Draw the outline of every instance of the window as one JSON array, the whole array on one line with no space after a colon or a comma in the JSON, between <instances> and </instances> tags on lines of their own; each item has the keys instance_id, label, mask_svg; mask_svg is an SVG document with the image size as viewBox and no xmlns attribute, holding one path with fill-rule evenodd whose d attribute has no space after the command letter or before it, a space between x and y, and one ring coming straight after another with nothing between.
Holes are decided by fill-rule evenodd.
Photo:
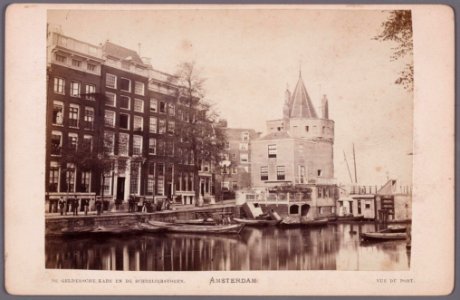
<instances>
[{"instance_id":1,"label":"window","mask_svg":"<svg viewBox=\"0 0 460 300\"><path fill-rule=\"evenodd\" d=\"M262 166L260 169L260 177L262 181L264 181L268 180L268 166Z\"/></svg>"},{"instance_id":2,"label":"window","mask_svg":"<svg viewBox=\"0 0 460 300\"><path fill-rule=\"evenodd\" d=\"M67 164L66 177L66 182L67 192L75 192L75 165L71 163L69 163Z\"/></svg>"},{"instance_id":3,"label":"window","mask_svg":"<svg viewBox=\"0 0 460 300\"><path fill-rule=\"evenodd\" d=\"M142 136L136 135L134 135L133 138L133 155L141 155L142 153Z\"/></svg>"},{"instance_id":4,"label":"window","mask_svg":"<svg viewBox=\"0 0 460 300\"><path fill-rule=\"evenodd\" d=\"M62 63L66 63L66 57L62 55L58 54L55 55L55 60L58 62Z\"/></svg>"},{"instance_id":5,"label":"window","mask_svg":"<svg viewBox=\"0 0 460 300\"><path fill-rule=\"evenodd\" d=\"M55 125L63 125L64 108L64 104L62 102L54 101L53 104L53 108L52 123Z\"/></svg>"},{"instance_id":6,"label":"window","mask_svg":"<svg viewBox=\"0 0 460 300\"><path fill-rule=\"evenodd\" d=\"M134 125L133 123L134 127L134 131L143 131L143 117L138 116L134 116L134 121L133 119Z\"/></svg>"},{"instance_id":7,"label":"window","mask_svg":"<svg viewBox=\"0 0 460 300\"><path fill-rule=\"evenodd\" d=\"M96 86L92 84L86 84L85 89L85 98L88 100L95 100Z\"/></svg>"},{"instance_id":8,"label":"window","mask_svg":"<svg viewBox=\"0 0 460 300\"><path fill-rule=\"evenodd\" d=\"M70 96L75 97L80 97L80 90L81 84L78 82L71 82L70 89Z\"/></svg>"},{"instance_id":9,"label":"window","mask_svg":"<svg viewBox=\"0 0 460 300\"><path fill-rule=\"evenodd\" d=\"M159 119L159 124L158 133L160 134L164 134L166 131L166 121L163 119Z\"/></svg>"},{"instance_id":10,"label":"window","mask_svg":"<svg viewBox=\"0 0 460 300\"><path fill-rule=\"evenodd\" d=\"M173 133L174 135L175 129L175 122L173 121L168 121L168 133L172 135Z\"/></svg>"},{"instance_id":11,"label":"window","mask_svg":"<svg viewBox=\"0 0 460 300\"><path fill-rule=\"evenodd\" d=\"M131 162L130 185L130 193L133 194L139 194L139 189L140 169L140 163L138 162Z\"/></svg>"},{"instance_id":12,"label":"window","mask_svg":"<svg viewBox=\"0 0 460 300\"><path fill-rule=\"evenodd\" d=\"M317 176L320 177L322 176L322 171L323 170L319 169L317 171Z\"/></svg>"},{"instance_id":13,"label":"window","mask_svg":"<svg viewBox=\"0 0 460 300\"><path fill-rule=\"evenodd\" d=\"M166 103L162 101L160 101L159 104L159 112L162 113L166 113Z\"/></svg>"},{"instance_id":14,"label":"window","mask_svg":"<svg viewBox=\"0 0 460 300\"><path fill-rule=\"evenodd\" d=\"M94 127L94 109L91 107L85 107L84 122L84 128L87 129L92 130Z\"/></svg>"},{"instance_id":15,"label":"window","mask_svg":"<svg viewBox=\"0 0 460 300\"><path fill-rule=\"evenodd\" d=\"M305 131L308 132L309 132L309 126L305 126Z\"/></svg>"},{"instance_id":16,"label":"window","mask_svg":"<svg viewBox=\"0 0 460 300\"><path fill-rule=\"evenodd\" d=\"M111 195L112 192L111 189L112 176L111 178L110 174L104 174L103 182L103 186L104 194L107 195Z\"/></svg>"},{"instance_id":17,"label":"window","mask_svg":"<svg viewBox=\"0 0 460 300\"><path fill-rule=\"evenodd\" d=\"M128 156L129 146L129 134L123 133L119 133L118 146L118 155L124 156Z\"/></svg>"},{"instance_id":18,"label":"window","mask_svg":"<svg viewBox=\"0 0 460 300\"><path fill-rule=\"evenodd\" d=\"M81 178L80 187L82 192L86 192L86 193L90 192L91 173L90 171L89 171L85 171L81 173Z\"/></svg>"},{"instance_id":19,"label":"window","mask_svg":"<svg viewBox=\"0 0 460 300\"><path fill-rule=\"evenodd\" d=\"M95 72L97 67L96 65L89 63L87 65L87 70L93 72Z\"/></svg>"},{"instance_id":20,"label":"window","mask_svg":"<svg viewBox=\"0 0 460 300\"><path fill-rule=\"evenodd\" d=\"M144 88L145 86L143 82L141 82L135 81L135 91L134 89L135 94L144 96Z\"/></svg>"},{"instance_id":21,"label":"window","mask_svg":"<svg viewBox=\"0 0 460 300\"><path fill-rule=\"evenodd\" d=\"M70 150L75 151L77 150L78 140L78 135L74 133L69 133L68 136L68 142L69 148Z\"/></svg>"},{"instance_id":22,"label":"window","mask_svg":"<svg viewBox=\"0 0 460 300\"><path fill-rule=\"evenodd\" d=\"M175 105L171 103L168 105L168 111L171 116L174 116L175 114Z\"/></svg>"},{"instance_id":23,"label":"window","mask_svg":"<svg viewBox=\"0 0 460 300\"><path fill-rule=\"evenodd\" d=\"M129 115L121 113L120 112L119 119L119 127L123 129L129 129Z\"/></svg>"},{"instance_id":24,"label":"window","mask_svg":"<svg viewBox=\"0 0 460 300\"><path fill-rule=\"evenodd\" d=\"M155 155L156 153L156 139L154 138L149 138L149 154Z\"/></svg>"},{"instance_id":25,"label":"window","mask_svg":"<svg viewBox=\"0 0 460 300\"><path fill-rule=\"evenodd\" d=\"M130 98L126 96L120 96L119 99L119 104L120 108L124 109L128 109L129 111L130 107Z\"/></svg>"},{"instance_id":26,"label":"window","mask_svg":"<svg viewBox=\"0 0 460 300\"><path fill-rule=\"evenodd\" d=\"M157 133L157 118L155 117L150 117L149 122L149 132L152 133Z\"/></svg>"},{"instance_id":27,"label":"window","mask_svg":"<svg viewBox=\"0 0 460 300\"><path fill-rule=\"evenodd\" d=\"M105 122L105 125L110 127L114 127L115 125L115 113L116 112L107 110L106 109L104 118Z\"/></svg>"},{"instance_id":28,"label":"window","mask_svg":"<svg viewBox=\"0 0 460 300\"><path fill-rule=\"evenodd\" d=\"M108 154L113 154L114 152L114 133L112 132L104 132L104 151Z\"/></svg>"},{"instance_id":29,"label":"window","mask_svg":"<svg viewBox=\"0 0 460 300\"><path fill-rule=\"evenodd\" d=\"M91 152L93 148L93 137L90 135L84 135L82 145L81 144L82 149L83 149L88 152Z\"/></svg>"},{"instance_id":30,"label":"window","mask_svg":"<svg viewBox=\"0 0 460 300\"><path fill-rule=\"evenodd\" d=\"M247 153L241 153L240 156L240 162L243 163L247 163L249 162L249 158Z\"/></svg>"},{"instance_id":31,"label":"window","mask_svg":"<svg viewBox=\"0 0 460 300\"><path fill-rule=\"evenodd\" d=\"M241 135L242 141L246 141L245 142L249 141L249 132L242 132Z\"/></svg>"},{"instance_id":32,"label":"window","mask_svg":"<svg viewBox=\"0 0 460 300\"><path fill-rule=\"evenodd\" d=\"M78 127L79 111L79 107L76 105L71 104L70 108L69 109L69 126L72 127Z\"/></svg>"},{"instance_id":33,"label":"window","mask_svg":"<svg viewBox=\"0 0 460 300\"><path fill-rule=\"evenodd\" d=\"M285 166L277 166L277 180L285 180Z\"/></svg>"},{"instance_id":34,"label":"window","mask_svg":"<svg viewBox=\"0 0 460 300\"><path fill-rule=\"evenodd\" d=\"M372 206L368 203L365 204L365 209L370 209L371 207Z\"/></svg>"},{"instance_id":35,"label":"window","mask_svg":"<svg viewBox=\"0 0 460 300\"><path fill-rule=\"evenodd\" d=\"M306 179L305 166L300 165L298 166L299 168L298 167L299 174L299 183L306 183Z\"/></svg>"},{"instance_id":36,"label":"window","mask_svg":"<svg viewBox=\"0 0 460 300\"><path fill-rule=\"evenodd\" d=\"M50 165L49 173L48 190L50 192L58 192L59 190L59 178L60 170L57 162L51 162Z\"/></svg>"},{"instance_id":37,"label":"window","mask_svg":"<svg viewBox=\"0 0 460 300\"><path fill-rule=\"evenodd\" d=\"M74 59L72 59L72 66L75 67L80 68L81 66L81 61Z\"/></svg>"},{"instance_id":38,"label":"window","mask_svg":"<svg viewBox=\"0 0 460 300\"><path fill-rule=\"evenodd\" d=\"M144 101L140 99L135 99L134 102L134 111L137 112L143 113L144 111Z\"/></svg>"},{"instance_id":39,"label":"window","mask_svg":"<svg viewBox=\"0 0 460 300\"><path fill-rule=\"evenodd\" d=\"M130 92L131 90L131 82L130 80L125 78L121 78L120 81L120 89L123 91Z\"/></svg>"},{"instance_id":40,"label":"window","mask_svg":"<svg viewBox=\"0 0 460 300\"><path fill-rule=\"evenodd\" d=\"M150 163L148 167L148 171L147 188L147 194L152 195L154 192L154 183L155 167L155 163Z\"/></svg>"},{"instance_id":41,"label":"window","mask_svg":"<svg viewBox=\"0 0 460 300\"><path fill-rule=\"evenodd\" d=\"M65 94L65 81L64 79L55 77L54 80L54 92L58 94Z\"/></svg>"},{"instance_id":42,"label":"window","mask_svg":"<svg viewBox=\"0 0 460 300\"><path fill-rule=\"evenodd\" d=\"M150 101L150 111L153 112L157 112L157 109L158 103L156 99L151 98Z\"/></svg>"},{"instance_id":43,"label":"window","mask_svg":"<svg viewBox=\"0 0 460 300\"><path fill-rule=\"evenodd\" d=\"M163 155L164 157L165 153L165 142L164 140L160 140L158 141L157 142L157 154L159 155Z\"/></svg>"},{"instance_id":44,"label":"window","mask_svg":"<svg viewBox=\"0 0 460 300\"><path fill-rule=\"evenodd\" d=\"M107 87L111 88L116 89L117 77L115 75L108 73L106 75L106 87Z\"/></svg>"},{"instance_id":45,"label":"window","mask_svg":"<svg viewBox=\"0 0 460 300\"><path fill-rule=\"evenodd\" d=\"M105 103L108 107L109 106L115 107L116 103L116 95L112 93L106 93L106 99Z\"/></svg>"},{"instance_id":46,"label":"window","mask_svg":"<svg viewBox=\"0 0 460 300\"><path fill-rule=\"evenodd\" d=\"M276 158L277 156L277 149L276 144L271 144L273 145L268 145L268 158Z\"/></svg>"},{"instance_id":47,"label":"window","mask_svg":"<svg viewBox=\"0 0 460 300\"><path fill-rule=\"evenodd\" d=\"M62 133L57 131L52 131L51 137L51 141L50 148L51 155L59 155L61 154L62 140Z\"/></svg>"},{"instance_id":48,"label":"window","mask_svg":"<svg viewBox=\"0 0 460 300\"><path fill-rule=\"evenodd\" d=\"M248 151L249 147L248 148L248 143L240 143L239 146L239 150L242 151Z\"/></svg>"}]
</instances>

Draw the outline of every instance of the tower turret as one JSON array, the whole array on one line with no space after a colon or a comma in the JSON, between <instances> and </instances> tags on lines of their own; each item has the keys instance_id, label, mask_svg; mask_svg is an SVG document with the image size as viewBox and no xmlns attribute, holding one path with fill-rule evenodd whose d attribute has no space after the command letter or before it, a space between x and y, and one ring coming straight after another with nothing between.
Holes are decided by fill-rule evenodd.
<instances>
[{"instance_id":1,"label":"tower turret","mask_svg":"<svg viewBox=\"0 0 460 300\"><path fill-rule=\"evenodd\" d=\"M326 95L323 95L322 102L322 118L325 119L329 119L328 104L328 100Z\"/></svg>"}]
</instances>

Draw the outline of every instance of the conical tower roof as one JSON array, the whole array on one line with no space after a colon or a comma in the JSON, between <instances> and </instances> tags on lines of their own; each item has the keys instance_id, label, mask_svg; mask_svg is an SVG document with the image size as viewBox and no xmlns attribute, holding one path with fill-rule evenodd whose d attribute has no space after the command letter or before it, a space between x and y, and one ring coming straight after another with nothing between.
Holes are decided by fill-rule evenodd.
<instances>
[{"instance_id":1,"label":"conical tower roof","mask_svg":"<svg viewBox=\"0 0 460 300\"><path fill-rule=\"evenodd\" d=\"M301 72L299 72L299 78L294 91L292 95L290 115L291 118L317 118L317 115L310 98L308 94L302 79Z\"/></svg>"}]
</instances>

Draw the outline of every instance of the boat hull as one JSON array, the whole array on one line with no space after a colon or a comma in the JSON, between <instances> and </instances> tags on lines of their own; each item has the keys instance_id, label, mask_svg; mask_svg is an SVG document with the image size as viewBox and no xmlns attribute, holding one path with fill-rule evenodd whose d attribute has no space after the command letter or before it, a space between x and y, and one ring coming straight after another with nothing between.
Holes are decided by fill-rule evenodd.
<instances>
[{"instance_id":1,"label":"boat hull","mask_svg":"<svg viewBox=\"0 0 460 300\"><path fill-rule=\"evenodd\" d=\"M241 224L245 224L247 226L274 226L281 222L279 221L281 220L267 220L249 219L233 218L233 220L237 223Z\"/></svg>"},{"instance_id":2,"label":"boat hull","mask_svg":"<svg viewBox=\"0 0 460 300\"><path fill-rule=\"evenodd\" d=\"M380 241L399 240L403 240L407 239L407 235L406 233L402 233L382 232L369 232L365 233L361 233L361 239L365 241Z\"/></svg>"},{"instance_id":3,"label":"boat hull","mask_svg":"<svg viewBox=\"0 0 460 300\"><path fill-rule=\"evenodd\" d=\"M181 233L188 233L211 234L239 234L243 228L244 228L245 224L218 225L182 225L171 223L162 222L156 221L149 221L148 223L154 226L164 228L166 232Z\"/></svg>"}]
</instances>

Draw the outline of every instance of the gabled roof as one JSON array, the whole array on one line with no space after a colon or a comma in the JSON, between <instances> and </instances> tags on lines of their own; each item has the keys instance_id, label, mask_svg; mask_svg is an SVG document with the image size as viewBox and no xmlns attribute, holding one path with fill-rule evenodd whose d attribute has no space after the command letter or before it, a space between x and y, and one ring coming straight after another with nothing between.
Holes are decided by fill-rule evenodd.
<instances>
[{"instance_id":1,"label":"gabled roof","mask_svg":"<svg viewBox=\"0 0 460 300\"><path fill-rule=\"evenodd\" d=\"M277 132L273 132L266 135L260 138L259 140L271 140L282 139L286 139L291 138L290 134L286 131L279 131Z\"/></svg>"},{"instance_id":2,"label":"gabled roof","mask_svg":"<svg viewBox=\"0 0 460 300\"><path fill-rule=\"evenodd\" d=\"M102 47L104 53L107 55L118 58L124 60L130 60L133 62L137 64L144 65L144 64L138 53L136 51L117 45L112 43L108 41L106 41Z\"/></svg>"},{"instance_id":3,"label":"gabled roof","mask_svg":"<svg viewBox=\"0 0 460 300\"><path fill-rule=\"evenodd\" d=\"M317 115L306 89L301 76L301 74L299 71L299 78L294 91L292 95L291 103L290 116L292 118L317 118Z\"/></svg>"}]
</instances>

